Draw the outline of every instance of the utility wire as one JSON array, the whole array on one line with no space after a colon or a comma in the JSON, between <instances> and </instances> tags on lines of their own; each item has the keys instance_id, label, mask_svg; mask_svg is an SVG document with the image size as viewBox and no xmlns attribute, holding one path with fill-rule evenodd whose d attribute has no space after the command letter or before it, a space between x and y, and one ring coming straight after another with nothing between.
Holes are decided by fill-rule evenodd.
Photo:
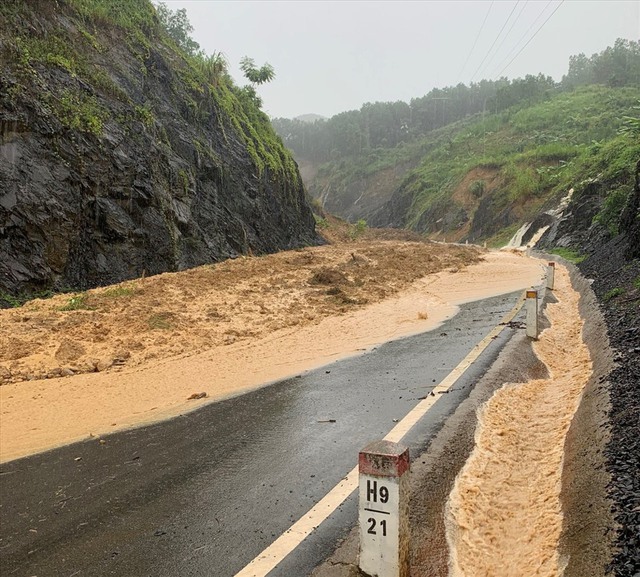
<instances>
[{"instance_id":1,"label":"utility wire","mask_svg":"<svg viewBox=\"0 0 640 577\"><path fill-rule=\"evenodd\" d=\"M509 21L520 1L518 0L512 9L497 35L496 36L491 46L484 57L482 61L471 78L470 81L474 79L484 64L503 31Z\"/></svg>"},{"instance_id":2,"label":"utility wire","mask_svg":"<svg viewBox=\"0 0 640 577\"><path fill-rule=\"evenodd\" d=\"M505 42L510 35L515 25L520 19L528 4L528 0L525 0L520 10L514 19L499 45L496 49L492 57L488 60L487 67L488 67L494 59L501 51L502 47L504 46Z\"/></svg>"},{"instance_id":3,"label":"utility wire","mask_svg":"<svg viewBox=\"0 0 640 577\"><path fill-rule=\"evenodd\" d=\"M557 11L561 6L565 0L561 0L557 7L554 10L547 18L531 37L509 62L500 72L497 76L500 76L513 62L535 37Z\"/></svg>"},{"instance_id":4,"label":"utility wire","mask_svg":"<svg viewBox=\"0 0 640 577\"><path fill-rule=\"evenodd\" d=\"M548 0L547 4L543 8L541 12L539 13L533 22L524 33L512 47L511 49L498 65L495 69L498 69L503 66L504 63L508 61L519 46L524 40L531 30L533 30L536 25L540 20L543 15L546 11L548 7L552 4L553 0Z\"/></svg>"},{"instance_id":5,"label":"utility wire","mask_svg":"<svg viewBox=\"0 0 640 577\"><path fill-rule=\"evenodd\" d=\"M517 41L512 47L511 49L498 65L496 66L496 70L502 67L509 59L518 48L519 46L533 29L547 10L548 7L552 4L553 0L548 0L548 1L541 11L537 16L533 22L524 33Z\"/></svg>"},{"instance_id":6,"label":"utility wire","mask_svg":"<svg viewBox=\"0 0 640 577\"><path fill-rule=\"evenodd\" d=\"M468 54L464 64L458 76L458 80L456 84L459 82L473 52L476 46L478 40L484 27L490 12L495 1L492 1L487 12L479 30L477 34L472 47Z\"/></svg>"}]
</instances>

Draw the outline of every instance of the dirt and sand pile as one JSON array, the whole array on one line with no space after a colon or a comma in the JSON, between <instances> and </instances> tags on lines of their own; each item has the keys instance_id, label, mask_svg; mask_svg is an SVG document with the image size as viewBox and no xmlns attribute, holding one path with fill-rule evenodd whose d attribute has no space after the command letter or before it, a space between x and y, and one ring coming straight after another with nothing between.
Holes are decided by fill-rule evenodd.
<instances>
[{"instance_id":1,"label":"dirt and sand pile","mask_svg":"<svg viewBox=\"0 0 640 577\"><path fill-rule=\"evenodd\" d=\"M448 269L461 269L482 259L478 248L437 244L416 240L402 240L404 233L362 231L361 238L351 239L354 230L345 225L344 230L331 226L332 235L343 242L259 257L243 257L178 273L168 273L76 294L59 295L47 300L34 300L19 308L0 311L0 384L113 370L200 351L248 339L256 339L282 328L309 325L329 316L338 316L395 294L426 275Z\"/></svg>"}]
</instances>

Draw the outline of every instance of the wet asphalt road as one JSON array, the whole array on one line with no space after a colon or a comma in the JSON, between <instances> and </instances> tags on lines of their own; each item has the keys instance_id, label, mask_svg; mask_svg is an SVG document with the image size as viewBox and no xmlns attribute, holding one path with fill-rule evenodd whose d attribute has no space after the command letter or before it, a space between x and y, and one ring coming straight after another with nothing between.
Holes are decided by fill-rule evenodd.
<instances>
[{"instance_id":1,"label":"wet asphalt road","mask_svg":"<svg viewBox=\"0 0 640 577\"><path fill-rule=\"evenodd\" d=\"M202 409L164 423L104 437L104 445L92 440L0 465L0 576L32 577L118 576L129 577L232 577L320 499L356 464L358 451L368 442L384 437L402 417L436 386L514 305L519 293L465 305L458 315L434 331L383 345L373 351ZM356 523L356 502L354 494L326 522L269 575L283 577L305 576L328 555L337 541ZM403 440L417 456L497 354L514 330L508 327L475 364Z\"/></svg>"}]
</instances>

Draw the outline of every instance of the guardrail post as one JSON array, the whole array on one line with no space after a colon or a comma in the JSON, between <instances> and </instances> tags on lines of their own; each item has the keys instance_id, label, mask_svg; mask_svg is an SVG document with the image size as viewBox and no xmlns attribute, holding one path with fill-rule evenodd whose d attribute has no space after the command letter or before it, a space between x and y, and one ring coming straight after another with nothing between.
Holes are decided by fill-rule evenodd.
<instances>
[{"instance_id":1,"label":"guardrail post","mask_svg":"<svg viewBox=\"0 0 640 577\"><path fill-rule=\"evenodd\" d=\"M409 550L410 546L408 505L409 491L409 449L399 444L387 441L377 441L367 445L359 454L359 488L360 568L364 573L376 577L409 577Z\"/></svg>"},{"instance_id":2,"label":"guardrail post","mask_svg":"<svg viewBox=\"0 0 640 577\"><path fill-rule=\"evenodd\" d=\"M547 271L547 275L546 288L553 290L554 288L555 266L555 262L549 262L548 265Z\"/></svg>"},{"instance_id":3,"label":"guardrail post","mask_svg":"<svg viewBox=\"0 0 640 577\"><path fill-rule=\"evenodd\" d=\"M526 290L526 335L533 339L537 339L539 334L538 329L538 306L537 299L538 295L537 290Z\"/></svg>"}]
</instances>

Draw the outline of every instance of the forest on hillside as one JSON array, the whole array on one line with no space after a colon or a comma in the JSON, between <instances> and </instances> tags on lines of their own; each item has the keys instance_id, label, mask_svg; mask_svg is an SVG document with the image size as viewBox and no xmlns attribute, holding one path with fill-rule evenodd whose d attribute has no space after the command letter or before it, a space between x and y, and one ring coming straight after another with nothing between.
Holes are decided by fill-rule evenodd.
<instances>
[{"instance_id":1,"label":"forest on hillside","mask_svg":"<svg viewBox=\"0 0 640 577\"><path fill-rule=\"evenodd\" d=\"M556 207L571 189L578 199L586 189L594 198L588 216L614 236L632 183L634 169L640 150L640 42L617 40L614 45L588 58L582 54L571 58L567 72L560 82L541 75L512 80L487 81L435 90L410 102L375 103L313 123L278 119L273 124L300 163L304 161L306 188L323 209L353 222L364 220L370 225L407 228L437 239L484 241L497 246L508 241L519 227Z\"/></svg>"},{"instance_id":2,"label":"forest on hillside","mask_svg":"<svg viewBox=\"0 0 640 577\"><path fill-rule=\"evenodd\" d=\"M640 43L619 38L612 46L590 57L580 54L570 58L567 74L557 84L551 77L540 74L514 79L482 80L475 83L433 89L426 95L412 99L409 103L401 101L365 103L359 110L345 111L329 119L310 122L298 119L277 118L272 120L274 128L298 159L304 159L317 164L346 157L365 155L374 150L392 148L413 142L435 130L474 114L495 114L516 106L529 106L549 99L556 94L572 91L579 87L596 84L614 88L627 86L640 87Z\"/></svg>"}]
</instances>

